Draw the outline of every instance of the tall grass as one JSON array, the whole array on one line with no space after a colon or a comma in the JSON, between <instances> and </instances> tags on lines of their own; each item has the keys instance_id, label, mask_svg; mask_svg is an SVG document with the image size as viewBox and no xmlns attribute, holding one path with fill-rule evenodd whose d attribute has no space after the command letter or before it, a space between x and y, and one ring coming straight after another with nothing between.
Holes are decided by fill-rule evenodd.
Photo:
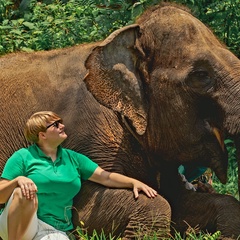
<instances>
[{"instance_id":1,"label":"tall grass","mask_svg":"<svg viewBox=\"0 0 240 240\"><path fill-rule=\"evenodd\" d=\"M167 238L159 238L158 233L148 236L147 234L143 236L134 238L137 240L160 240L158 239L165 240L216 240L221 238L221 233L222 232L218 231L213 234L205 233L198 231L198 229L194 229L189 227L189 228L185 235L181 237L181 234L176 232L174 235L171 235ZM77 228L75 233L79 238L81 240L121 240L122 238L118 236L113 235L115 233L105 234L103 229L101 233L97 233L95 230L92 235L90 235L79 227L80 228ZM141 231L141 229L138 230Z\"/></svg>"}]
</instances>

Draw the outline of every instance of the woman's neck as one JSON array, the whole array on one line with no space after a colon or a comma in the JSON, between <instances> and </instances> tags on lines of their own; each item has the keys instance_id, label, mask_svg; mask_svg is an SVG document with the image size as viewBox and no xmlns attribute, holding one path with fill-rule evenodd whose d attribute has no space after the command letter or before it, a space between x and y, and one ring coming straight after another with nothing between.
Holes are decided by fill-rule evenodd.
<instances>
[{"instance_id":1,"label":"woman's neck","mask_svg":"<svg viewBox=\"0 0 240 240\"><path fill-rule=\"evenodd\" d=\"M42 151L42 152L46 154L46 156L51 157L52 161L54 162L57 158L57 152L58 148L56 147L49 146L42 144L38 144L38 146Z\"/></svg>"}]
</instances>

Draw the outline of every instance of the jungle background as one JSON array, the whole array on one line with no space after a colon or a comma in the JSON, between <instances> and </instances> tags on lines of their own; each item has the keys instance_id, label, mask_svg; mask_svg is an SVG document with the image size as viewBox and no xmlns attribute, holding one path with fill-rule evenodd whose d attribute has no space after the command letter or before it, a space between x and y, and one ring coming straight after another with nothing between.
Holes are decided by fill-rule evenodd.
<instances>
[{"instance_id":1,"label":"jungle background","mask_svg":"<svg viewBox=\"0 0 240 240\"><path fill-rule=\"evenodd\" d=\"M119 28L133 23L138 16L148 7L162 1L158 0L61 0L0 0L0 56L12 52L23 51L27 52L56 49L84 43L99 41L107 37L110 33ZM173 0L167 2L172 2L184 5L190 8L193 14L210 28L221 41L239 58L240 56L240 0ZM236 158L236 150L231 139L225 141L229 154L229 158L228 181L226 185L222 185L213 173L213 186L217 192L225 194L230 194L239 199L238 194L238 170Z\"/></svg>"}]
</instances>

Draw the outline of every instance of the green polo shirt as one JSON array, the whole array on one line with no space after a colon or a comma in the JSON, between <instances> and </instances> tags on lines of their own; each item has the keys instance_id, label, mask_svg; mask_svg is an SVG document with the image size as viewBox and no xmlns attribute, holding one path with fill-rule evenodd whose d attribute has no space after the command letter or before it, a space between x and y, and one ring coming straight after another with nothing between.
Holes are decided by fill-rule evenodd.
<instances>
[{"instance_id":1,"label":"green polo shirt","mask_svg":"<svg viewBox=\"0 0 240 240\"><path fill-rule=\"evenodd\" d=\"M73 197L80 191L81 185L81 179L86 180L93 174L98 165L85 156L74 151L59 146L57 154L57 159L53 162L50 157L46 156L36 144L35 144L27 148L23 148L15 152L8 160L5 166L1 177L5 179L11 180L19 176L24 176L32 179L37 186L38 190L37 194L38 198L38 210L37 214L39 219L62 231L71 230L73 227L71 219L72 219L72 211Z\"/></svg>"}]
</instances>

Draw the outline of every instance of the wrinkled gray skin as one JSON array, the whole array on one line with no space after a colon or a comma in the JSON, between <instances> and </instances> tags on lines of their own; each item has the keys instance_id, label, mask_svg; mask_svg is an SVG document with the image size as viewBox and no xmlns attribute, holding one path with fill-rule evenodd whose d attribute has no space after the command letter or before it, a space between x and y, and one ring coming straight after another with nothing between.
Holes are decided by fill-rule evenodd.
<instances>
[{"instance_id":1,"label":"wrinkled gray skin","mask_svg":"<svg viewBox=\"0 0 240 240\"><path fill-rule=\"evenodd\" d=\"M85 182L81 191L75 199L74 223L79 226L79 220L84 222L89 232L96 228L99 232L103 228L105 233L114 231L116 235L121 234L124 239L134 238L138 231L153 231L160 230L160 238L169 234L171 217L173 229L183 232L187 229L188 225L212 232L219 230L226 236L236 238L240 233L240 203L232 197L218 194L198 193L186 190L179 178L177 169L180 164L187 164L211 167L222 182L226 182L227 154L222 141L226 135L238 137L240 130L240 87L240 61L222 45L202 23L185 11L175 7L165 6L153 8L138 19L137 24L123 28L115 32L102 42L60 50L27 54L11 54L0 58L0 79L1 83L0 102L0 130L1 134L0 149L1 168L15 150L28 145L22 133L27 118L34 112L42 110L53 110L63 117L69 137L64 145L88 156L106 170L118 172L141 180L157 189L160 195L154 199L149 199L142 193L137 201L130 190L108 189L93 183Z\"/></svg>"}]
</instances>

